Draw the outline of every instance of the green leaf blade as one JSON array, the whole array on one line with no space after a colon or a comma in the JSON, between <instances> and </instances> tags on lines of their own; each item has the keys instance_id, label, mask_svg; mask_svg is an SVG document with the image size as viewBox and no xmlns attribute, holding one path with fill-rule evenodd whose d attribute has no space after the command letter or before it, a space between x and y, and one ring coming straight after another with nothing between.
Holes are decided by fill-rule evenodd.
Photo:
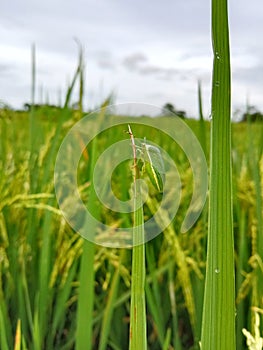
<instances>
[{"instance_id":1,"label":"green leaf blade","mask_svg":"<svg viewBox=\"0 0 263 350\"><path fill-rule=\"evenodd\" d=\"M203 314L201 345L201 350L236 350L235 337L235 300L234 255L233 227L232 204L231 135L231 125L230 112L231 100L230 59L229 44L228 21L227 0L212 0L212 27L214 58L213 71L212 104L212 116L210 174L209 226L208 231L207 266Z\"/></svg>"},{"instance_id":2,"label":"green leaf blade","mask_svg":"<svg viewBox=\"0 0 263 350\"><path fill-rule=\"evenodd\" d=\"M163 159L160 151L157 147L144 143L143 146L143 153L145 164L145 169L149 178L151 182L158 192L162 193L163 191L164 184L165 178L165 169Z\"/></svg>"}]
</instances>

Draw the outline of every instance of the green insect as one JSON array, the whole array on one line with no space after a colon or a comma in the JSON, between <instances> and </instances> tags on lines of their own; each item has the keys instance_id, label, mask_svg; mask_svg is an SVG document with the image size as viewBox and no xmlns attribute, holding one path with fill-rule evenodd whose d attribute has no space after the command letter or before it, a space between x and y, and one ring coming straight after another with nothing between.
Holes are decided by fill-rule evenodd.
<instances>
[{"instance_id":1,"label":"green insect","mask_svg":"<svg viewBox=\"0 0 263 350\"><path fill-rule=\"evenodd\" d=\"M164 184L165 178L165 171L163 159L160 151L157 147L147 144L145 140L141 148L142 152L142 156L141 157L143 161L143 171L145 170L150 180L158 192L162 193L163 191Z\"/></svg>"}]
</instances>

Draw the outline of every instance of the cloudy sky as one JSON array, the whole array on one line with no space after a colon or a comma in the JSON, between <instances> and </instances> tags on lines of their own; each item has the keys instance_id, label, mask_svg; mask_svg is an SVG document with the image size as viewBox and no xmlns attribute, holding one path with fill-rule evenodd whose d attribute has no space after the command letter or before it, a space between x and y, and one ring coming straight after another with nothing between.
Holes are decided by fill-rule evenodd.
<instances>
[{"instance_id":1,"label":"cloudy sky","mask_svg":"<svg viewBox=\"0 0 263 350\"><path fill-rule=\"evenodd\" d=\"M113 91L118 103L129 102L140 102L152 104L162 107L167 101L173 103L177 109L184 110L190 115L197 116L197 79L202 80L204 111L208 117L210 109L210 95L212 64L212 55L210 25L210 0L153 0L149 1L129 0L48 0L44 1L30 0L2 0L0 4L0 100L18 108L30 99L30 46L35 42L37 58L37 102L43 102L48 96L50 103L58 103L60 95L65 96L65 89L74 72L77 62L78 51L74 38L78 38L85 50L86 78L85 105L90 108L96 106ZM263 0L229 0L233 90L233 110L244 107L248 96L250 104L263 111Z\"/></svg>"}]
</instances>

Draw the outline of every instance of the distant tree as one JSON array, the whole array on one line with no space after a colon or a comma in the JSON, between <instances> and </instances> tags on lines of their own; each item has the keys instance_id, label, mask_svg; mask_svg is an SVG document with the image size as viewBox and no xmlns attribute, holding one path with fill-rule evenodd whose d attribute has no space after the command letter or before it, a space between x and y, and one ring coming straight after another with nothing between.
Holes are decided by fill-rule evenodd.
<instances>
[{"instance_id":1,"label":"distant tree","mask_svg":"<svg viewBox=\"0 0 263 350\"><path fill-rule=\"evenodd\" d=\"M176 115L183 119L186 117L186 112L182 110L178 110L174 113L176 113Z\"/></svg>"},{"instance_id":2,"label":"distant tree","mask_svg":"<svg viewBox=\"0 0 263 350\"><path fill-rule=\"evenodd\" d=\"M50 104L34 104L34 109L37 110L47 108L57 109L61 109L62 108L56 105ZM24 103L24 110L26 111L30 111L32 108L32 104L30 103Z\"/></svg>"},{"instance_id":3,"label":"distant tree","mask_svg":"<svg viewBox=\"0 0 263 350\"><path fill-rule=\"evenodd\" d=\"M163 106L162 111L163 109L163 114L168 114L173 115L173 114L183 119L186 117L186 112L182 110L176 110L176 109L172 103L167 103Z\"/></svg>"},{"instance_id":4,"label":"distant tree","mask_svg":"<svg viewBox=\"0 0 263 350\"><path fill-rule=\"evenodd\" d=\"M24 103L24 108L27 112L28 111L31 109L31 104L29 103Z\"/></svg>"},{"instance_id":5,"label":"distant tree","mask_svg":"<svg viewBox=\"0 0 263 350\"><path fill-rule=\"evenodd\" d=\"M166 103L163 107L163 112L166 113L168 112L175 113L175 109L174 105L170 103Z\"/></svg>"},{"instance_id":6,"label":"distant tree","mask_svg":"<svg viewBox=\"0 0 263 350\"><path fill-rule=\"evenodd\" d=\"M243 121L258 122L263 121L263 114L254 106L250 106L246 109L248 110L244 113L243 113L241 121Z\"/></svg>"}]
</instances>

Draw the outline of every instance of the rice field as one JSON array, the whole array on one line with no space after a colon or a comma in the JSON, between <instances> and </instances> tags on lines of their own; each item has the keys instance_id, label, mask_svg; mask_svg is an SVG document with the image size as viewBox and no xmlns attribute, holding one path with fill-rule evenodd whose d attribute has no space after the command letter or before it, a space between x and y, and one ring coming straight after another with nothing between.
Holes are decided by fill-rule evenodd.
<instances>
[{"instance_id":1,"label":"rice field","mask_svg":"<svg viewBox=\"0 0 263 350\"><path fill-rule=\"evenodd\" d=\"M112 105L112 97L107 98L96 111L87 115L83 114L84 68L81 46L77 69L67 92L63 107L35 106L35 48L32 49L32 107L22 112L4 108L0 110L0 350L92 350L147 350L209 350L262 349L263 309L263 123L250 120L240 123L230 123L231 92L229 38L226 0L212 0L212 33L214 54L211 117L209 121L203 119L201 85L198 85L199 117L182 121L179 116L164 114L154 118L146 115L139 117L120 115ZM70 107L73 91L79 84L79 100L74 109Z\"/></svg>"},{"instance_id":2,"label":"rice field","mask_svg":"<svg viewBox=\"0 0 263 350\"><path fill-rule=\"evenodd\" d=\"M104 247L85 240L71 228L60 211L54 191L54 169L57 152L64 137L79 116L79 112L68 109L54 110L46 108L24 113L1 109L1 204L0 221L1 231L0 340L2 349L129 349L129 335L132 257L131 249L125 248L121 249ZM189 162L182 151L174 152L175 146L167 136L157 132L153 135L148 126L136 128L136 117L132 132L138 137L152 140L172 155L180 175L182 194L179 209L171 225L155 238L145 244L145 282L147 341L149 349L198 349L201 335L202 313L206 265L207 219L207 203L197 221L186 234L179 231L192 195L192 175ZM255 338L257 326L257 314L262 318L262 211L263 162L262 151L263 123L239 123L232 125L233 197L233 221L235 244L235 288L237 349L247 349L243 328L247 329ZM111 143L128 138L126 117L111 116L124 122L113 131L110 138L104 133L87 148L79 163L79 185L82 189L83 199L87 204L94 194L89 193L92 153L100 154ZM132 179L131 163L115 168L116 196L124 199L129 197L129 190ZM131 226L132 216L114 212L106 208L95 206L95 214L104 222L112 226ZM188 120L187 124L197 136L204 135L209 144L210 122L201 123L197 120ZM151 201L144 206L144 217L150 217L157 203L155 194ZM177 117L160 117L155 119L156 126L167 123L171 128ZM105 166L105 171L111 166L109 161ZM90 206L98 200L93 198ZM204 129L200 135L200 124Z\"/></svg>"}]
</instances>

